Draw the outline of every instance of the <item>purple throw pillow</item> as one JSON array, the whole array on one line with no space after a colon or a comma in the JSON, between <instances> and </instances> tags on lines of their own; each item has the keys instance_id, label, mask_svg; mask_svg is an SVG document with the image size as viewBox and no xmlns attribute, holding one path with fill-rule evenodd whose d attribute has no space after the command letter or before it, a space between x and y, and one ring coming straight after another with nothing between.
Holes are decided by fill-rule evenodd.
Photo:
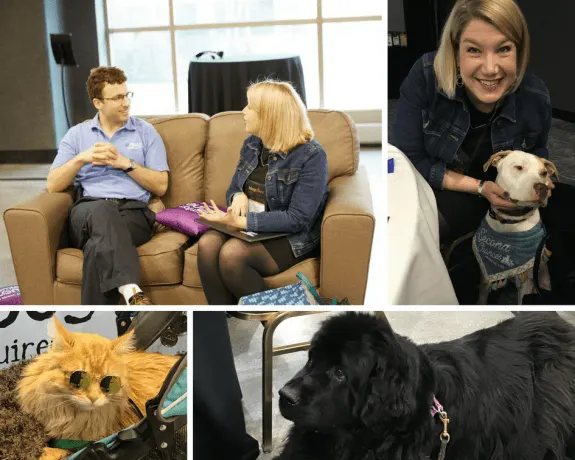
<instances>
[{"instance_id":1,"label":"purple throw pillow","mask_svg":"<svg viewBox=\"0 0 575 460\"><path fill-rule=\"evenodd\" d=\"M200 216L197 211L199 209L203 209L203 203L199 202L193 202L173 208L168 208L161 211L156 214L156 221L179 232L192 236L199 236L210 228L209 227L195 221ZM225 212L227 208L219 207L223 211Z\"/></svg>"},{"instance_id":2,"label":"purple throw pillow","mask_svg":"<svg viewBox=\"0 0 575 460\"><path fill-rule=\"evenodd\" d=\"M22 301L19 288L17 285L0 288L0 305L22 305Z\"/></svg>"}]
</instances>

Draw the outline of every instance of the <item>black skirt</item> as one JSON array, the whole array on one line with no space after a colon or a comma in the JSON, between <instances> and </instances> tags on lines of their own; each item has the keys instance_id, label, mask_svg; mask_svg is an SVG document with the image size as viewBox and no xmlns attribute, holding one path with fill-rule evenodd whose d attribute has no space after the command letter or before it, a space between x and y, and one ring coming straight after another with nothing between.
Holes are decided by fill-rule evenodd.
<instances>
[{"instance_id":1,"label":"black skirt","mask_svg":"<svg viewBox=\"0 0 575 460\"><path fill-rule=\"evenodd\" d=\"M320 245L317 245L312 251L295 258L287 236L283 237L261 241L262 244L275 261L282 272L290 268L303 260L320 256Z\"/></svg>"}]
</instances>

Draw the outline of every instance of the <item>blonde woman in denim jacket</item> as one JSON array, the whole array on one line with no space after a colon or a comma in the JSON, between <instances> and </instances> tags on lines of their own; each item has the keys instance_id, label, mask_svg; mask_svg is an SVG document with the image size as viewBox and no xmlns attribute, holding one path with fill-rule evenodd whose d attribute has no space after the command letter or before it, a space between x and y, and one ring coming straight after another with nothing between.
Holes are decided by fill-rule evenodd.
<instances>
[{"instance_id":1,"label":"blonde woman in denim jacket","mask_svg":"<svg viewBox=\"0 0 575 460\"><path fill-rule=\"evenodd\" d=\"M416 62L403 83L391 143L403 151L433 188L439 213L440 242L445 244L476 230L490 205L501 207L516 207L502 196L504 192L494 181L496 174L495 167L483 172L482 166L492 154L505 150L521 150L549 159L547 142L552 120L552 110L549 92L542 80L526 71L529 58L530 39L525 18L514 0L458 0L446 23L438 51L426 54ZM575 189L567 184L555 184L548 180L549 194L553 194L547 207L540 210L549 238L546 245L554 253L548 264L553 288L553 297L532 301L547 303L573 303L575 299L575 214L572 209L575 198ZM461 302L475 302L455 287ZM476 279L476 273L464 278Z\"/></svg>"},{"instance_id":2,"label":"blonde woman in denim jacket","mask_svg":"<svg viewBox=\"0 0 575 460\"><path fill-rule=\"evenodd\" d=\"M208 231L200 238L198 252L198 269L208 304L235 305L240 297L265 290L264 278L282 272L301 261L319 254L321 220L328 194L327 179L327 158L323 147L316 141L302 100L290 84L284 82L264 81L250 86L247 93L248 104L243 111L246 131L250 134L242 146L239 162L226 195L228 212L221 212L213 201L202 216L208 220L219 222L244 230L256 232L287 232L289 236L253 243L249 243L213 230Z\"/></svg>"}]
</instances>

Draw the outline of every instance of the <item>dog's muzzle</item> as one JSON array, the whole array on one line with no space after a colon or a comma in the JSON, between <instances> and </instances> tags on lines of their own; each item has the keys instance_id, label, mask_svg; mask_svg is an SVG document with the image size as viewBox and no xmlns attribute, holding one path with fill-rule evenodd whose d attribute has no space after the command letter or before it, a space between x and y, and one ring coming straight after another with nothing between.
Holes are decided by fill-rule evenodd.
<instances>
[{"instance_id":1,"label":"dog's muzzle","mask_svg":"<svg viewBox=\"0 0 575 460\"><path fill-rule=\"evenodd\" d=\"M292 387L286 385L282 388L279 391L280 398L284 398L285 402L291 405L297 405L300 399L300 395L299 392Z\"/></svg>"},{"instance_id":2,"label":"dog's muzzle","mask_svg":"<svg viewBox=\"0 0 575 460\"><path fill-rule=\"evenodd\" d=\"M540 201L544 201L547 197L549 188L546 184L540 183L534 184L534 188Z\"/></svg>"}]
</instances>

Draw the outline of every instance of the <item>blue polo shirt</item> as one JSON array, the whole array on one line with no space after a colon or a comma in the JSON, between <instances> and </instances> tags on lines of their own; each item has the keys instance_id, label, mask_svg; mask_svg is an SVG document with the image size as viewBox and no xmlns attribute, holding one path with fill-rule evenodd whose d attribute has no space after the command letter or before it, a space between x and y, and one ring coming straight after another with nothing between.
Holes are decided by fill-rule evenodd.
<instances>
[{"instance_id":1,"label":"blue polo shirt","mask_svg":"<svg viewBox=\"0 0 575 460\"><path fill-rule=\"evenodd\" d=\"M151 124L137 117L131 117L110 139L104 132L99 122L98 113L94 118L72 127L66 134L60 143L57 155L51 167L54 169L66 163L76 155L90 148L97 142L105 142L113 144L119 153L150 169L158 171L169 171L165 147L161 137ZM105 198L122 198L138 200L148 202L151 194L136 182L126 173L122 170L108 166L96 166L88 162L79 171L75 179L75 185L80 184L83 188L83 195L92 197Z\"/></svg>"}]
</instances>

